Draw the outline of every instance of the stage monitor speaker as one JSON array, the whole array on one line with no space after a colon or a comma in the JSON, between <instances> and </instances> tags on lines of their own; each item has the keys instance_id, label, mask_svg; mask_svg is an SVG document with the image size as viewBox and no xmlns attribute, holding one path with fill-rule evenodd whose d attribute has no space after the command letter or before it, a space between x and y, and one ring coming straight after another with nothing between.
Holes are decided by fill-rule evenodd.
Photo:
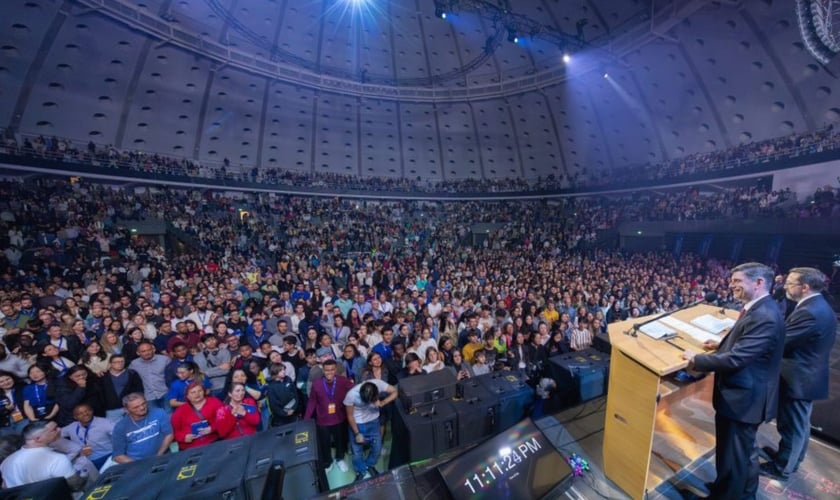
<instances>
[{"instance_id":1,"label":"stage monitor speaker","mask_svg":"<svg viewBox=\"0 0 840 500\"><path fill-rule=\"evenodd\" d=\"M327 489L323 487L326 483L326 476L317 461L309 461L286 469L285 474L282 492L282 500L295 500L312 498Z\"/></svg>"},{"instance_id":2,"label":"stage monitor speaker","mask_svg":"<svg viewBox=\"0 0 840 500\"><path fill-rule=\"evenodd\" d=\"M248 500L280 500L282 496L282 491L285 472L285 466L282 460L276 457L275 450L265 444L271 440L262 438L262 434L268 434L272 431L267 431L248 438L251 444L248 456L248 461L243 479L246 496Z\"/></svg>"},{"instance_id":3,"label":"stage monitor speaker","mask_svg":"<svg viewBox=\"0 0 840 500\"><path fill-rule=\"evenodd\" d=\"M456 411L449 399L416 407L410 410L397 406L391 454L396 448L401 447L408 452L404 460L394 465L431 458L441 453L458 447L458 420Z\"/></svg>"},{"instance_id":4,"label":"stage monitor speaker","mask_svg":"<svg viewBox=\"0 0 840 500\"><path fill-rule=\"evenodd\" d=\"M279 500L283 498L302 498L296 494L314 491L305 497L328 489L326 477L317 460L317 435L314 420L303 420L245 437L222 441L201 447L115 466L102 473L93 489L84 497L90 500L124 500L168 498L210 500L216 498L258 500Z\"/></svg>"},{"instance_id":5,"label":"stage monitor speaker","mask_svg":"<svg viewBox=\"0 0 840 500\"><path fill-rule=\"evenodd\" d=\"M308 419L268 429L253 436L249 459L248 473L254 475L255 483L252 487L246 475L246 489L256 491L259 486L261 470L271 463L269 474L264 484L265 491L261 497L265 500L278 500L282 498L303 498L296 495L314 491L307 496L327 490L328 484L326 476L318 461L317 432L314 420ZM249 499L256 498L254 493L250 493Z\"/></svg>"},{"instance_id":6,"label":"stage monitor speaker","mask_svg":"<svg viewBox=\"0 0 840 500\"><path fill-rule=\"evenodd\" d=\"M84 497L88 500L130 500L138 498L156 499L168 480L168 472L171 468L179 466L182 458L177 454L166 454L162 456L152 457L128 463L115 465L109 468L100 475L93 488L86 493Z\"/></svg>"},{"instance_id":7,"label":"stage monitor speaker","mask_svg":"<svg viewBox=\"0 0 840 500\"><path fill-rule=\"evenodd\" d=\"M444 369L419 376L407 377L401 380L398 385L399 396L404 408L409 410L417 406L443 400L447 400L455 396L457 381L455 374L450 369Z\"/></svg>"},{"instance_id":8,"label":"stage monitor speaker","mask_svg":"<svg viewBox=\"0 0 840 500\"><path fill-rule=\"evenodd\" d=\"M534 389L527 384L522 373L518 371L499 371L473 378L499 399L499 410L498 429L502 431L514 425L524 418L528 416L535 399Z\"/></svg>"},{"instance_id":9,"label":"stage monitor speaker","mask_svg":"<svg viewBox=\"0 0 840 500\"><path fill-rule=\"evenodd\" d=\"M486 386L479 381L477 377L473 377L458 382L457 398L462 398L467 399L484 396L487 392Z\"/></svg>"},{"instance_id":10,"label":"stage monitor speaker","mask_svg":"<svg viewBox=\"0 0 840 500\"><path fill-rule=\"evenodd\" d=\"M251 453L255 460L265 460L272 455L275 461L281 461L286 470L299 464L318 460L317 439L317 431L314 419L301 420L278 427L274 427L256 434L251 447Z\"/></svg>"},{"instance_id":11,"label":"stage monitor speaker","mask_svg":"<svg viewBox=\"0 0 840 500\"><path fill-rule=\"evenodd\" d=\"M593 349L588 349L580 351L562 354L550 357L547 367L548 375L556 382L557 388L552 396L557 402L558 409L569 407L594 398L602 396L605 392L607 385L609 369L609 355Z\"/></svg>"},{"instance_id":12,"label":"stage monitor speaker","mask_svg":"<svg viewBox=\"0 0 840 500\"><path fill-rule=\"evenodd\" d=\"M246 498L244 484L251 442L251 437L222 441L196 448L181 451L175 455L181 461L170 472L169 479L161 496L183 500L206 500L215 499L224 500Z\"/></svg>"},{"instance_id":13,"label":"stage monitor speaker","mask_svg":"<svg viewBox=\"0 0 840 500\"><path fill-rule=\"evenodd\" d=\"M593 338L592 347L598 351L605 353L608 357L611 353L611 345L608 334L599 332Z\"/></svg>"},{"instance_id":14,"label":"stage monitor speaker","mask_svg":"<svg viewBox=\"0 0 840 500\"><path fill-rule=\"evenodd\" d=\"M67 482L63 477L58 477L6 489L0 490L0 500L38 500L42 499L55 500L72 500L73 498L71 490Z\"/></svg>"},{"instance_id":15,"label":"stage monitor speaker","mask_svg":"<svg viewBox=\"0 0 840 500\"><path fill-rule=\"evenodd\" d=\"M459 446L464 446L480 442L487 438L494 436L499 431L500 411L500 405L498 396L488 390L478 382L468 380L464 385L465 389L463 398L451 400L458 416L458 436Z\"/></svg>"}]
</instances>

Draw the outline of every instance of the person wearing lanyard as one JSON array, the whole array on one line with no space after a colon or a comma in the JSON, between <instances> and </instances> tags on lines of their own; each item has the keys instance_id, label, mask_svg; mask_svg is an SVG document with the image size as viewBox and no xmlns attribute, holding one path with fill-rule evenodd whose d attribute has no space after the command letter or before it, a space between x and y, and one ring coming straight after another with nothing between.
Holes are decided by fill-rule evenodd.
<instances>
[{"instance_id":1,"label":"person wearing lanyard","mask_svg":"<svg viewBox=\"0 0 840 500\"><path fill-rule=\"evenodd\" d=\"M311 390L304 417L308 419L315 417L317 433L319 457L322 467L328 470L332 468L333 464L331 449L333 441L335 445L335 462L341 472L347 472L348 467L344 461L348 448L348 438L347 417L344 405L344 398L354 385L353 381L344 376L337 375L337 362L333 360L326 360L323 365L323 377L312 384Z\"/></svg>"},{"instance_id":2,"label":"person wearing lanyard","mask_svg":"<svg viewBox=\"0 0 840 500\"><path fill-rule=\"evenodd\" d=\"M114 423L106 418L95 417L91 406L85 403L74 406L73 413L74 422L62 428L61 437L81 446L80 454L87 457L97 468L101 468L113 452L112 438Z\"/></svg>"},{"instance_id":3,"label":"person wearing lanyard","mask_svg":"<svg viewBox=\"0 0 840 500\"><path fill-rule=\"evenodd\" d=\"M60 355L60 352L58 348L52 344L44 344L41 350L41 355L44 360L49 361L51 366L56 371L56 377L61 377L71 368L76 365L74 362Z\"/></svg>"},{"instance_id":4,"label":"person wearing lanyard","mask_svg":"<svg viewBox=\"0 0 840 500\"><path fill-rule=\"evenodd\" d=\"M24 387L23 392L23 411L29 421L49 420L55 417L59 410L58 406L52 398L52 391L48 390L47 379L46 373L37 365L32 365L28 371L28 376L32 383Z\"/></svg>"},{"instance_id":5,"label":"person wearing lanyard","mask_svg":"<svg viewBox=\"0 0 840 500\"><path fill-rule=\"evenodd\" d=\"M189 314L186 318L193 320L198 328L200 335L214 333L213 328L213 312L207 309L207 297L198 297L195 301L196 310Z\"/></svg>"}]
</instances>

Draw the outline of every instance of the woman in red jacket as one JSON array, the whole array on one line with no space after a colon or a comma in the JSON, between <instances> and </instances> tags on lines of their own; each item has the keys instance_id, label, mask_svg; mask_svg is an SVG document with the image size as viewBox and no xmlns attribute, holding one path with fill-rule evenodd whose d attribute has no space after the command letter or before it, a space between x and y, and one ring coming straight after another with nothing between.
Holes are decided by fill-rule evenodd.
<instances>
[{"instance_id":1,"label":"woman in red jacket","mask_svg":"<svg viewBox=\"0 0 840 500\"><path fill-rule=\"evenodd\" d=\"M232 383L224 405L219 411L217 417L218 434L224 439L231 439L251 435L257 432L261 419L258 403L246 393L245 385L240 383Z\"/></svg>"},{"instance_id":2,"label":"woman in red jacket","mask_svg":"<svg viewBox=\"0 0 840 500\"><path fill-rule=\"evenodd\" d=\"M221 401L216 398L206 396L205 388L199 383L193 382L186 388L186 395L187 403L177 408L172 415L171 420L175 441L179 444L179 449L183 450L209 444L220 439L218 416L224 405Z\"/></svg>"}]
</instances>

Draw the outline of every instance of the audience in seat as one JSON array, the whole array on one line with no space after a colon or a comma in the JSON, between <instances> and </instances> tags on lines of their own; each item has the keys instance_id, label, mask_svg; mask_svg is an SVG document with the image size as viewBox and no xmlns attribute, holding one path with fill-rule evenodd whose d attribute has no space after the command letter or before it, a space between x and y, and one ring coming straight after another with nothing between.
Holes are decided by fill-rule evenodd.
<instances>
[{"instance_id":1,"label":"audience in seat","mask_svg":"<svg viewBox=\"0 0 840 500\"><path fill-rule=\"evenodd\" d=\"M297 188L394 192L411 193L491 193L549 191L567 188L581 189L609 185L619 186L642 181L677 181L682 177L705 173L726 173L735 169L787 158L798 157L834 150L840 147L840 135L830 125L814 132L801 133L739 145L725 150L692 154L654 164L626 166L614 169L583 169L579 166L573 170L529 180L513 177L477 180L473 178L432 182L427 180L376 176L361 177L342 174L254 167L245 165L234 165L226 158L219 162L205 162L140 151L119 150L111 145L83 144L62 138L13 134L6 130L0 146L0 154L55 160L66 163L98 166L129 173L185 176L213 181L237 181Z\"/></svg>"},{"instance_id":2,"label":"audience in seat","mask_svg":"<svg viewBox=\"0 0 840 500\"><path fill-rule=\"evenodd\" d=\"M672 192L578 198L558 201L458 202L360 201L158 188L119 189L93 183L39 178L26 183L0 182L0 387L7 400L0 411L0 434L17 432L31 421L61 423L65 441L87 417L76 410L90 407L93 422L113 421L111 460L122 463L170 452L174 440L181 449L244 436L268 427L313 417L336 450L320 450L328 468L334 456L340 470L353 439L342 418L330 413L331 379L357 386L369 381L386 393L402 379L449 369L461 380L499 370L518 370L537 381L549 356L587 348L610 322L672 310L714 291L722 304L730 303L729 263L688 254L632 253L602 248L598 232L626 221L666 221L758 218L837 217L840 204L837 188L824 187L800 204L787 190L773 191L761 183L709 195L692 188ZM393 403L361 416L366 443L374 433L386 448ZM165 248L160 240L131 232L134 221L165 220L179 244ZM471 228L479 223L500 224L474 240ZM367 461L353 463L357 475L373 474ZM104 445L90 452L97 465L103 460Z\"/></svg>"}]
</instances>

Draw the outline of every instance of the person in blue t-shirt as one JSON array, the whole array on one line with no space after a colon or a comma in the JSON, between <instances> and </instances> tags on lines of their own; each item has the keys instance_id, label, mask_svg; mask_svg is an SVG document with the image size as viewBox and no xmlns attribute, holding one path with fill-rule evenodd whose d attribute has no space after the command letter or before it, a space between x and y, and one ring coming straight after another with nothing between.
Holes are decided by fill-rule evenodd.
<instances>
[{"instance_id":1,"label":"person in blue t-shirt","mask_svg":"<svg viewBox=\"0 0 840 500\"><path fill-rule=\"evenodd\" d=\"M164 410L157 408L149 409L146 399L142 393L130 393L123 398L123 405L127 414L114 426L112 437L113 441L113 460L117 463L126 463L150 457L162 455L167 452L174 436L169 416Z\"/></svg>"}]
</instances>

